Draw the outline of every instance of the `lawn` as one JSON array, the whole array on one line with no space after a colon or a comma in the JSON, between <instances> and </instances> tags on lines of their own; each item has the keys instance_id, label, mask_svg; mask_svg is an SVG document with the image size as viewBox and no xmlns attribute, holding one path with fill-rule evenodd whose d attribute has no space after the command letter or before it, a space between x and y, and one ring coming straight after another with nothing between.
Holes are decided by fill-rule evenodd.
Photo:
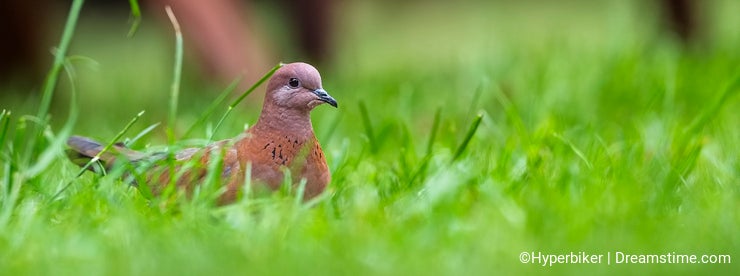
<instances>
[{"instance_id":1,"label":"lawn","mask_svg":"<svg viewBox=\"0 0 740 276\"><path fill-rule=\"evenodd\" d=\"M234 137L257 119L264 86L259 87L213 132L229 103L244 91L234 91L225 103L215 101L226 86L206 82L186 56L177 106L170 105L176 47L173 30L146 16L135 36L127 39L127 16L107 17L83 8L64 60L47 113L42 82L34 90L0 94L0 274L117 275L190 275L213 274L343 275L634 274L737 274L740 270L740 30L739 3L730 0L704 1L705 41L683 47L660 27L660 20L644 1L524 1L520 3L466 1L460 4L414 1L407 4L349 2L342 5L335 61L320 69L325 87L339 103L338 110L321 105L312 114L314 128L325 152L333 178L328 190L316 200L303 203L289 188L269 195L247 196L231 206L215 206L218 189L206 186L190 198L179 195L149 199L117 178L121 171L104 176L82 173L64 155L66 137L74 133L108 141L125 129L122 140L132 140L132 148L145 149L167 144L168 128L179 139L194 141ZM626 259L639 263L641 255L657 255L673 262L675 255L720 258L730 263L691 263L626 264ZM544 263L545 255L563 255L562 262L584 255L602 256L600 264ZM64 25L61 19L54 38L60 38ZM266 16L266 26L280 26L278 22ZM211 104L217 104L213 115L203 115ZM169 119L173 106L178 116Z\"/></svg>"}]
</instances>

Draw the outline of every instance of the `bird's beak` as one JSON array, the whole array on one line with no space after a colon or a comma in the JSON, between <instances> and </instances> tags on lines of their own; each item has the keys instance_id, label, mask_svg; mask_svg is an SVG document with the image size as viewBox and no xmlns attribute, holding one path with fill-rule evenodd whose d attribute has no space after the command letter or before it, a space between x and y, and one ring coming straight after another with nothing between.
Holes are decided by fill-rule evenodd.
<instances>
[{"instance_id":1,"label":"bird's beak","mask_svg":"<svg viewBox=\"0 0 740 276\"><path fill-rule=\"evenodd\" d=\"M334 107L338 107L336 100L332 97L324 90L321 88L319 88L312 91L314 94L318 96L319 100L320 100L329 104Z\"/></svg>"}]
</instances>

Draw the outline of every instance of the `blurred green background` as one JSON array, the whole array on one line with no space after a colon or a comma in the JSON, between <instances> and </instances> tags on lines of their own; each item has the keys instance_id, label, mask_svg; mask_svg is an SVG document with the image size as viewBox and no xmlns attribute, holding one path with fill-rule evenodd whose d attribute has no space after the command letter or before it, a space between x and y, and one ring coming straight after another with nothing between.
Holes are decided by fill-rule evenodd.
<instances>
[{"instance_id":1,"label":"blurred green background","mask_svg":"<svg viewBox=\"0 0 740 276\"><path fill-rule=\"evenodd\" d=\"M610 79L624 83L629 79L646 78L650 72L633 72L636 76L625 76L627 80L614 80L618 77L598 75L607 66L634 66L641 71L639 58L676 59L681 46L674 42L675 36L668 28L657 1L572 1L413 1L397 3L391 1L335 3L334 24L330 30L335 33L333 57L320 66L327 90L341 98L348 108L342 115L351 113L359 99L378 109L382 103L399 103L395 109L407 115L431 115L437 107L448 106L448 111L467 110L476 89L482 85L525 83L537 91L518 91L523 97L539 98L545 78L559 79L564 96L581 97L578 91L599 88L597 82ZM126 118L146 109L145 124L163 121L166 114L174 55L174 35L163 11L145 6L143 21L135 37L127 38L131 21L125 1L116 5L94 5L84 6L69 55L83 57L72 61L75 71L75 84L80 96L80 113L91 116L78 122L78 130L93 129L103 138L114 134L121 126L111 125L111 119ZM691 53L700 60L725 59L731 68L739 38L735 3L731 1L710 1L695 6L701 19L700 42ZM273 47L268 65L303 60L297 50L281 5L258 0L252 7L262 33L256 38ZM183 114L186 123L189 115L197 116L229 83L210 79L201 70L193 46L186 40L182 108L197 111ZM3 108L16 110L33 109L37 102L41 81L3 89ZM49 53L59 37L67 11L62 2L49 18L43 55L50 61ZM61 116L68 110L69 88L68 79L64 76L54 103L54 116ZM244 104L241 122L253 122L261 104L261 88ZM615 101L608 104L619 106L633 92L645 98L653 94L631 91L624 93L612 93ZM479 101L488 112L494 112L488 92ZM579 110L561 104L558 116ZM316 116L331 116L337 113L320 108ZM691 97L705 97L701 91L688 89ZM573 87L566 84L572 80L591 87ZM374 113L397 117L396 111ZM603 112L605 116L619 116L619 113ZM625 90L651 89L626 86ZM628 101L624 105L631 106L640 102ZM586 97L597 96L586 91ZM412 116L419 119L431 116ZM57 125L63 120L52 120Z\"/></svg>"},{"instance_id":2,"label":"blurred green background","mask_svg":"<svg viewBox=\"0 0 740 276\"><path fill-rule=\"evenodd\" d=\"M731 0L695 1L700 27L695 42L683 43L668 29L658 1L530 1L351 1L335 3L333 57L318 65L325 87L339 103L338 110L321 106L312 113L314 129L326 152L333 179L326 197L310 209L281 194L267 199L247 199L232 206L214 207L197 200L165 206L150 203L115 179L86 174L76 179L77 168L65 160L60 145L48 171L24 182L18 200L10 200L11 182L4 183L0 217L0 272L30 274L203 274L216 271L232 274L490 274L494 273L621 274L737 274L740 260L740 119L737 93L740 58L740 2ZM62 74L52 103L50 133L56 133L66 123L72 92L76 92L79 113L72 132L108 141L139 111L147 112L127 133L128 139L154 123L166 122L175 49L174 34L162 11L144 8L143 20L135 36L126 38L131 24L127 5L84 7L69 52L72 75ZM184 72L175 131L178 138L204 138L226 108L224 104L194 134L182 136L229 83L208 77L186 39ZM519 262L521 251L549 254L625 252L635 254L730 254L732 264L654 264L650 265L560 264L551 267ZM263 39L272 52L269 63L304 61L285 22L284 6L260 0L252 6ZM13 123L24 114L36 114L42 82L10 80L0 84L0 108L13 111ZM232 137L257 120L264 90L261 86L227 120L216 138ZM45 23L50 31L45 50L57 43L68 8L59 2ZM25 170L12 161L17 152L11 139L1 148L4 180L11 171ZM167 143L162 125L132 147L139 148ZM478 114L483 121L458 159L453 158ZM46 201L71 180L72 184L58 200Z\"/></svg>"}]
</instances>

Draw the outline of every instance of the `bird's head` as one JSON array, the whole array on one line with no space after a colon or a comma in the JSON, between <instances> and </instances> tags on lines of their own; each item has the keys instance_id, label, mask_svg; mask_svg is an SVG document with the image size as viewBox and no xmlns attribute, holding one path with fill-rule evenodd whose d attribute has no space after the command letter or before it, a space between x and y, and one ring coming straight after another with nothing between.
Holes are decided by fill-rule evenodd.
<instances>
[{"instance_id":1,"label":"bird's head","mask_svg":"<svg viewBox=\"0 0 740 276\"><path fill-rule=\"evenodd\" d=\"M337 108L337 101L332 97L322 88L321 77L318 71L312 66L305 63L297 62L293 63L285 64L278 69L269 80L265 100L265 105L271 104L281 109L289 109L308 112L317 106L326 103L327 103Z\"/></svg>"}]
</instances>

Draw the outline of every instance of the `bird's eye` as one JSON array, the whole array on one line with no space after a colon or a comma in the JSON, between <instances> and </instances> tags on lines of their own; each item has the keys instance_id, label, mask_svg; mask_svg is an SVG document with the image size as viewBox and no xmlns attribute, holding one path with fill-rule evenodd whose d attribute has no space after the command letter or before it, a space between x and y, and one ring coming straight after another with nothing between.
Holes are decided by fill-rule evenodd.
<instances>
[{"instance_id":1,"label":"bird's eye","mask_svg":"<svg viewBox=\"0 0 740 276\"><path fill-rule=\"evenodd\" d=\"M289 86L293 88L297 88L300 84L300 81L296 78L291 78L289 81Z\"/></svg>"}]
</instances>

